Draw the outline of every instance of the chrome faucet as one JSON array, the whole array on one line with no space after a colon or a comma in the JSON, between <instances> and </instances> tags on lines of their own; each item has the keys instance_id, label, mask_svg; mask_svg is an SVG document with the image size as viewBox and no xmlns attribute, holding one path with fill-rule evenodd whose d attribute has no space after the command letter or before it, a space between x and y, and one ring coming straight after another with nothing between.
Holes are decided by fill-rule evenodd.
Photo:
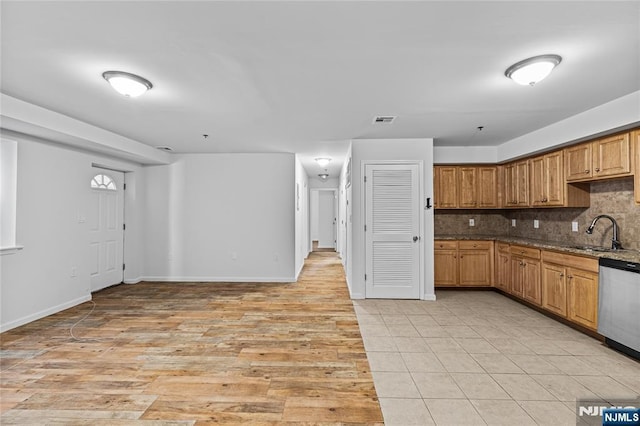
<instances>
[{"instance_id":1,"label":"chrome faucet","mask_svg":"<svg viewBox=\"0 0 640 426\"><path fill-rule=\"evenodd\" d=\"M591 224L586 231L587 234L592 234L594 228L599 219L603 218L607 218L612 222L613 226L612 246L612 250L622 249L622 245L618 239L618 227L617 223L614 218L608 215L599 215L594 218Z\"/></svg>"}]
</instances>

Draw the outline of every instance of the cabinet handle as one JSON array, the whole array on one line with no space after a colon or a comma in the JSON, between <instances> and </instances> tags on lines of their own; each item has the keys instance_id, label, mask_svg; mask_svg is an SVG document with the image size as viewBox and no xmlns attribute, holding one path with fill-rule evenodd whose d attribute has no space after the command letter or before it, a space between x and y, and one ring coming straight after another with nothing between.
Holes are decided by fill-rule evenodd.
<instances>
[{"instance_id":1,"label":"cabinet handle","mask_svg":"<svg viewBox=\"0 0 640 426\"><path fill-rule=\"evenodd\" d=\"M464 256L461 255L460 258L462 259Z\"/></svg>"},{"instance_id":2,"label":"cabinet handle","mask_svg":"<svg viewBox=\"0 0 640 426\"><path fill-rule=\"evenodd\" d=\"M564 277L564 275L565 274L561 273L560 272L559 277Z\"/></svg>"},{"instance_id":3,"label":"cabinet handle","mask_svg":"<svg viewBox=\"0 0 640 426\"><path fill-rule=\"evenodd\" d=\"M598 172L601 170L599 168L595 168L595 171Z\"/></svg>"},{"instance_id":4,"label":"cabinet handle","mask_svg":"<svg viewBox=\"0 0 640 426\"><path fill-rule=\"evenodd\" d=\"M574 277L570 275L569 274L568 279L573 279Z\"/></svg>"},{"instance_id":5,"label":"cabinet handle","mask_svg":"<svg viewBox=\"0 0 640 426\"><path fill-rule=\"evenodd\" d=\"M589 170L585 170L584 173L587 174L591 171Z\"/></svg>"}]
</instances>

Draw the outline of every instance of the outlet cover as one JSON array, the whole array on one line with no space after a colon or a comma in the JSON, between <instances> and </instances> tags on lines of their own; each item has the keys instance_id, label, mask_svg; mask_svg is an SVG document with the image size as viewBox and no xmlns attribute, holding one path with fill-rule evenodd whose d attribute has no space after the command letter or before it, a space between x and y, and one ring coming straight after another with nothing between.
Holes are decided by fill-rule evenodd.
<instances>
[{"instance_id":1,"label":"outlet cover","mask_svg":"<svg viewBox=\"0 0 640 426\"><path fill-rule=\"evenodd\" d=\"M473 219L469 219L469 225L470 227L474 227L475 225L475 220L472 218Z\"/></svg>"},{"instance_id":2,"label":"outlet cover","mask_svg":"<svg viewBox=\"0 0 640 426\"><path fill-rule=\"evenodd\" d=\"M511 221L511 225L512 227L516 227L516 219L512 219Z\"/></svg>"},{"instance_id":3,"label":"outlet cover","mask_svg":"<svg viewBox=\"0 0 640 426\"><path fill-rule=\"evenodd\" d=\"M539 227L539 220L535 220L534 219L533 224L534 229L538 229Z\"/></svg>"},{"instance_id":4,"label":"outlet cover","mask_svg":"<svg viewBox=\"0 0 640 426\"><path fill-rule=\"evenodd\" d=\"M572 222L572 232L578 232L579 228L578 227L578 222Z\"/></svg>"}]
</instances>

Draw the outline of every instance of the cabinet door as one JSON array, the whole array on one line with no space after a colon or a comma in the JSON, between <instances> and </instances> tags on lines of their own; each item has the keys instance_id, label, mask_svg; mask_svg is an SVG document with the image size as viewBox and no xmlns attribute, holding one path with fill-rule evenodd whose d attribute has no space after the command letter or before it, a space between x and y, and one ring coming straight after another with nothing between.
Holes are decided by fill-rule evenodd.
<instances>
[{"instance_id":1,"label":"cabinet door","mask_svg":"<svg viewBox=\"0 0 640 426\"><path fill-rule=\"evenodd\" d=\"M511 259L511 285L510 292L514 295L523 298L523 287L524 265L523 258L512 256Z\"/></svg>"},{"instance_id":2,"label":"cabinet door","mask_svg":"<svg viewBox=\"0 0 640 426\"><path fill-rule=\"evenodd\" d=\"M540 267L540 261L532 259L524 259L523 286L524 299L537 305L541 305L542 301L541 290Z\"/></svg>"},{"instance_id":3,"label":"cabinet door","mask_svg":"<svg viewBox=\"0 0 640 426\"><path fill-rule=\"evenodd\" d=\"M565 183L563 167L563 151L557 151L544 156L544 160L545 171L544 175L545 185L545 205L554 206L560 206L564 205L565 197Z\"/></svg>"},{"instance_id":4,"label":"cabinet door","mask_svg":"<svg viewBox=\"0 0 640 426\"><path fill-rule=\"evenodd\" d=\"M458 282L458 278L457 274L458 268L457 250L447 249L440 250L435 248L434 253L434 284L437 286L455 286Z\"/></svg>"},{"instance_id":5,"label":"cabinet door","mask_svg":"<svg viewBox=\"0 0 640 426\"><path fill-rule=\"evenodd\" d=\"M598 274L573 268L568 268L568 291L569 295L568 312L568 318L575 322L592 329L597 329L598 291Z\"/></svg>"},{"instance_id":6,"label":"cabinet door","mask_svg":"<svg viewBox=\"0 0 640 426\"><path fill-rule=\"evenodd\" d=\"M437 198L434 200L435 204L435 208L457 208L457 168L453 166L436 166L437 188Z\"/></svg>"},{"instance_id":7,"label":"cabinet door","mask_svg":"<svg viewBox=\"0 0 640 426\"><path fill-rule=\"evenodd\" d=\"M593 178L611 176L622 176L631 174L631 164L629 138L629 133L623 134L601 139L593 142Z\"/></svg>"},{"instance_id":8,"label":"cabinet door","mask_svg":"<svg viewBox=\"0 0 640 426\"><path fill-rule=\"evenodd\" d=\"M566 181L576 181L592 178L592 143L587 143L567 148L564 150Z\"/></svg>"},{"instance_id":9,"label":"cabinet door","mask_svg":"<svg viewBox=\"0 0 640 426\"><path fill-rule=\"evenodd\" d=\"M477 167L477 207L482 208L492 208L499 207L498 196L498 168L494 166L495 167Z\"/></svg>"},{"instance_id":10,"label":"cabinet door","mask_svg":"<svg viewBox=\"0 0 640 426\"><path fill-rule=\"evenodd\" d=\"M529 207L529 178L528 174L529 170L528 160L516 162L516 205L519 207Z\"/></svg>"},{"instance_id":11,"label":"cabinet door","mask_svg":"<svg viewBox=\"0 0 640 426\"><path fill-rule=\"evenodd\" d=\"M505 291L509 291L511 278L511 270L510 255L507 253L498 251L496 255L496 275L495 286Z\"/></svg>"},{"instance_id":12,"label":"cabinet door","mask_svg":"<svg viewBox=\"0 0 640 426\"><path fill-rule=\"evenodd\" d=\"M566 269L562 266L549 263L543 262L542 267L542 296L543 294L542 306L546 309L559 315L565 317L567 316L567 302Z\"/></svg>"},{"instance_id":13,"label":"cabinet door","mask_svg":"<svg viewBox=\"0 0 640 426\"><path fill-rule=\"evenodd\" d=\"M503 182L504 188L503 190L504 194L504 206L509 207L513 206L517 206L517 181L516 168L515 163L511 163L504 166L504 178Z\"/></svg>"},{"instance_id":14,"label":"cabinet door","mask_svg":"<svg viewBox=\"0 0 640 426\"><path fill-rule=\"evenodd\" d=\"M529 177L530 183L531 206L541 206L545 204L546 200L545 169L545 159L543 155L530 160L530 167L529 169L530 173Z\"/></svg>"},{"instance_id":15,"label":"cabinet door","mask_svg":"<svg viewBox=\"0 0 640 426\"><path fill-rule=\"evenodd\" d=\"M476 193L477 185L477 169L474 167L458 167L458 207L463 208L473 208L477 207Z\"/></svg>"},{"instance_id":16,"label":"cabinet door","mask_svg":"<svg viewBox=\"0 0 640 426\"><path fill-rule=\"evenodd\" d=\"M491 271L490 262L491 262L489 250L459 250L459 283L463 286L491 286Z\"/></svg>"}]
</instances>

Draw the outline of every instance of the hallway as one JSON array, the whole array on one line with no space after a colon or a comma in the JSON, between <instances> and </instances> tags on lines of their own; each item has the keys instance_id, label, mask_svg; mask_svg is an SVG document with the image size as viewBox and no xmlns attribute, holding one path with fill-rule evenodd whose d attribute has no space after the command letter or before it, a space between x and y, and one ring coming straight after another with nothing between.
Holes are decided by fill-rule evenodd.
<instances>
[{"instance_id":1,"label":"hallway","mask_svg":"<svg viewBox=\"0 0 640 426\"><path fill-rule=\"evenodd\" d=\"M336 253L311 253L298 283L145 283L116 286L94 294L95 310L85 319L73 326L91 311L92 303L87 303L2 334L1 379L2 425L58 423L69 424L153 424L153 420L189 425L209 422L279 424L290 422L308 422L381 423L382 418L352 303L349 298L342 267ZM70 336L71 327L78 340Z\"/></svg>"}]
</instances>

